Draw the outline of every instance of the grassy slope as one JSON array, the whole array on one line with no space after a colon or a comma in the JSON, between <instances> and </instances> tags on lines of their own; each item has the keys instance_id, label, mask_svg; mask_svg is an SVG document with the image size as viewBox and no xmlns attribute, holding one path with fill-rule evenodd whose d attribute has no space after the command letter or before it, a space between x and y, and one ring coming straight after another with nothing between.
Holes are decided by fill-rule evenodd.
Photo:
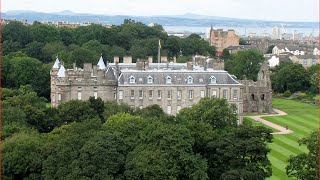
<instances>
[{"instance_id":1,"label":"grassy slope","mask_svg":"<svg viewBox=\"0 0 320 180\"><path fill-rule=\"evenodd\" d=\"M307 151L306 147L299 145L297 141L303 137L308 136L310 132L318 128L318 107L310 105L304 103L300 103L292 100L276 99L276 97L273 101L273 107L281 110L286 112L289 116L271 117L264 117L264 119L268 120L277 124L284 126L288 125L289 129L291 129L295 132L293 134L285 135L274 135L273 143L270 144L271 152L269 155L269 158L272 164L273 175L270 179L280 179L282 180L289 179L285 172L285 168L287 164L287 161L290 155L295 155Z\"/></svg>"}]
</instances>

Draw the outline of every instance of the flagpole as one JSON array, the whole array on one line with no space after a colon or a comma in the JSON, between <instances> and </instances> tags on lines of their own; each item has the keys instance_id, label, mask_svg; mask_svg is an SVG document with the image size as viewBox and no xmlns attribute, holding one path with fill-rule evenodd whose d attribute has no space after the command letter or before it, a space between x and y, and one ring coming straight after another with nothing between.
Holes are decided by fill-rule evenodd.
<instances>
[{"instance_id":1,"label":"flagpole","mask_svg":"<svg viewBox=\"0 0 320 180\"><path fill-rule=\"evenodd\" d=\"M160 47L161 49L160 39L159 39L158 52L158 71L160 68Z\"/></svg>"}]
</instances>

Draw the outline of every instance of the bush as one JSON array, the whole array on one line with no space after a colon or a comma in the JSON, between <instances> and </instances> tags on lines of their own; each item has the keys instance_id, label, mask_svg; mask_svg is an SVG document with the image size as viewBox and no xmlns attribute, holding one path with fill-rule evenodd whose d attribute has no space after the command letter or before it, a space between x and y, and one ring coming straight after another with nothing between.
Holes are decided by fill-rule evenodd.
<instances>
[{"instance_id":1,"label":"bush","mask_svg":"<svg viewBox=\"0 0 320 180\"><path fill-rule=\"evenodd\" d=\"M293 94L288 90L284 92L283 96L285 97L289 97Z\"/></svg>"}]
</instances>

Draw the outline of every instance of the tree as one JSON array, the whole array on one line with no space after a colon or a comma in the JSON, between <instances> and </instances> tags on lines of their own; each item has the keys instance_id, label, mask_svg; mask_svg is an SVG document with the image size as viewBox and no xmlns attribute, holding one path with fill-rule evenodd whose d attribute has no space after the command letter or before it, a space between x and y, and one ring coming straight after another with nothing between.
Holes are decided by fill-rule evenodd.
<instances>
[{"instance_id":1,"label":"tree","mask_svg":"<svg viewBox=\"0 0 320 180\"><path fill-rule=\"evenodd\" d=\"M177 116L178 121L179 120L190 120L201 121L209 123L214 129L220 129L226 127L235 127L237 124L237 116L234 112L235 107L233 106L229 106L226 100L222 99L214 98L202 98L198 103L194 105L190 108L185 108L181 110Z\"/></svg>"},{"instance_id":2,"label":"tree","mask_svg":"<svg viewBox=\"0 0 320 180\"><path fill-rule=\"evenodd\" d=\"M59 179L61 178L66 179L81 178L80 160L79 158L81 150L85 143L97 133L101 128L101 120L98 118L90 118L79 122L75 122L56 128L48 134L48 138L45 148L44 155L45 159L43 162L43 166L42 177L45 179Z\"/></svg>"},{"instance_id":3,"label":"tree","mask_svg":"<svg viewBox=\"0 0 320 180\"><path fill-rule=\"evenodd\" d=\"M168 53L169 57L173 57L175 56L177 57L179 55L181 47L180 49L179 38L180 37L173 36L169 36L167 42L166 40L164 48L167 49L168 49Z\"/></svg>"},{"instance_id":4,"label":"tree","mask_svg":"<svg viewBox=\"0 0 320 180\"><path fill-rule=\"evenodd\" d=\"M84 62L85 63L88 63L97 64L97 63L99 59L100 53L93 52L87 49L83 48L81 48L74 50L71 54L70 60L74 61L72 62L67 62L65 63L71 64L75 62L78 67L83 67Z\"/></svg>"},{"instance_id":5,"label":"tree","mask_svg":"<svg viewBox=\"0 0 320 180\"><path fill-rule=\"evenodd\" d=\"M62 27L57 30L59 30L60 38L62 39L60 39L64 44L65 46L69 46L70 44L75 43L74 33L74 29L66 27Z\"/></svg>"},{"instance_id":6,"label":"tree","mask_svg":"<svg viewBox=\"0 0 320 180\"><path fill-rule=\"evenodd\" d=\"M26 45L26 46L24 50L25 53L30 57L36 58L37 59L42 60L44 56L42 50L43 46L44 48L44 43L39 42L35 41L34 41L30 43ZM44 62L43 60L42 62Z\"/></svg>"},{"instance_id":7,"label":"tree","mask_svg":"<svg viewBox=\"0 0 320 180\"><path fill-rule=\"evenodd\" d=\"M65 47L63 43L61 42L52 42L45 44L45 45L42 49L43 58L42 59L44 63L49 62L55 60L55 56L56 56L58 52L66 50L65 49Z\"/></svg>"},{"instance_id":8,"label":"tree","mask_svg":"<svg viewBox=\"0 0 320 180\"><path fill-rule=\"evenodd\" d=\"M229 50L225 48L226 49L223 49L221 58L225 60L229 60L230 56L230 54Z\"/></svg>"},{"instance_id":9,"label":"tree","mask_svg":"<svg viewBox=\"0 0 320 180\"><path fill-rule=\"evenodd\" d=\"M5 55L10 54L10 53L19 51L21 48L21 46L19 42L14 42L10 40L10 41L7 40L3 42L3 55Z\"/></svg>"},{"instance_id":10,"label":"tree","mask_svg":"<svg viewBox=\"0 0 320 180\"><path fill-rule=\"evenodd\" d=\"M308 149L309 153L303 153L295 156L291 156L288 160L289 164L286 168L287 175L290 177L294 177L297 179L303 179L314 180L318 179L318 160L317 162L318 154L318 132L312 132L309 137L304 138L299 141L299 145L306 145Z\"/></svg>"},{"instance_id":11,"label":"tree","mask_svg":"<svg viewBox=\"0 0 320 180\"><path fill-rule=\"evenodd\" d=\"M96 99L94 97L90 97L89 99L90 107L94 110L95 110L98 115L102 121L103 122L105 122L105 120L103 116L104 108L104 103L102 99L100 97Z\"/></svg>"},{"instance_id":12,"label":"tree","mask_svg":"<svg viewBox=\"0 0 320 180\"><path fill-rule=\"evenodd\" d=\"M135 114L140 116L144 118L150 118L155 117L159 118L165 116L166 116L166 112L165 114L162 109L159 105L154 104L156 105L151 105L146 107L142 109L137 110L135 113Z\"/></svg>"},{"instance_id":13,"label":"tree","mask_svg":"<svg viewBox=\"0 0 320 180\"><path fill-rule=\"evenodd\" d=\"M272 83L272 87L275 92L280 92L282 93L288 90L291 92L293 92L307 90L309 86L309 81L310 77L308 72L303 67L301 64L291 63L279 63L281 64L277 67L276 67L272 75L271 76Z\"/></svg>"},{"instance_id":14,"label":"tree","mask_svg":"<svg viewBox=\"0 0 320 180\"><path fill-rule=\"evenodd\" d=\"M31 27L30 29L30 33L33 41L41 42L43 43L47 43L52 42L59 41L60 37L60 36L59 32L57 28L49 25L41 24L34 23Z\"/></svg>"},{"instance_id":15,"label":"tree","mask_svg":"<svg viewBox=\"0 0 320 180\"><path fill-rule=\"evenodd\" d=\"M2 32L3 42L8 41L15 42L22 46L24 46L30 42L31 40L30 34L29 32L29 28L18 21L13 21L8 24L3 26Z\"/></svg>"},{"instance_id":16,"label":"tree","mask_svg":"<svg viewBox=\"0 0 320 180\"><path fill-rule=\"evenodd\" d=\"M5 179L22 179L26 178L35 179L41 179L42 163L43 159L42 152L45 142L44 138L40 135L35 132L31 132L27 133L25 132L15 133L12 137L6 139L3 143L2 159L3 175Z\"/></svg>"},{"instance_id":17,"label":"tree","mask_svg":"<svg viewBox=\"0 0 320 180\"><path fill-rule=\"evenodd\" d=\"M206 173L207 167L205 159L200 156L193 153L192 149L192 145L194 141L189 131L186 127L179 125L165 124L165 123L154 121L156 122L149 123L147 127L139 132L143 143L137 146L133 151L129 153L126 161L125 176L129 179L136 179L140 178L145 179L171 179L169 178L178 179L207 179L208 177Z\"/></svg>"},{"instance_id":18,"label":"tree","mask_svg":"<svg viewBox=\"0 0 320 180\"><path fill-rule=\"evenodd\" d=\"M91 107L91 103L87 101L73 100L66 102L58 106L58 115L61 124L63 123L80 122L87 119L93 118L98 116L98 113Z\"/></svg>"},{"instance_id":19,"label":"tree","mask_svg":"<svg viewBox=\"0 0 320 180\"><path fill-rule=\"evenodd\" d=\"M226 62L225 67L228 72L235 75L238 79L242 79L246 78L250 80L257 80L257 75L261 67L262 63L264 60L263 54L256 50L247 50L243 51L240 51L230 57L232 58Z\"/></svg>"},{"instance_id":20,"label":"tree","mask_svg":"<svg viewBox=\"0 0 320 180\"><path fill-rule=\"evenodd\" d=\"M107 120L109 117L118 113L122 113L133 114L134 110L135 109L131 108L128 104L123 103L119 103L119 104L115 101L106 101L104 107L105 107L103 115Z\"/></svg>"}]
</instances>

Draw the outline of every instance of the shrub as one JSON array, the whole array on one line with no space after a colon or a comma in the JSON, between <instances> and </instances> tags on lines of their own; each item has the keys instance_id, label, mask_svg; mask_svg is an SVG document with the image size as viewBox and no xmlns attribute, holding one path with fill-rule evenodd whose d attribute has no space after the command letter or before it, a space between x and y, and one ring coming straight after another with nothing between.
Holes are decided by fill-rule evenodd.
<instances>
[{"instance_id":1,"label":"shrub","mask_svg":"<svg viewBox=\"0 0 320 180\"><path fill-rule=\"evenodd\" d=\"M284 92L283 96L285 97L289 97L293 94L288 90Z\"/></svg>"}]
</instances>

